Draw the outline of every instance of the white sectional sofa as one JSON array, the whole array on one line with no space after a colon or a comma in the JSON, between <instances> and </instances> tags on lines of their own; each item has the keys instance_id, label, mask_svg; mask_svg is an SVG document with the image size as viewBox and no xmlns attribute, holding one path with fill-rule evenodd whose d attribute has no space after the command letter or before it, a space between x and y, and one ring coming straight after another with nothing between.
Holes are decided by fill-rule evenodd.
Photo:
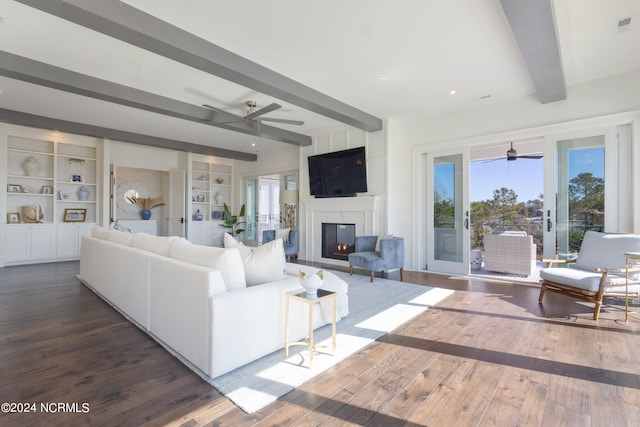
<instances>
[{"instance_id":1,"label":"white sectional sofa","mask_svg":"<svg viewBox=\"0 0 640 427\"><path fill-rule=\"evenodd\" d=\"M195 245L182 238L153 236L145 233L130 234L125 232L94 227L91 236L82 237L79 279L90 288L198 373L209 378L214 378L284 347L284 293L301 287L298 280L299 271L316 272L315 268L285 262L281 239L254 249L249 260L242 258L238 249L217 248ZM337 292L337 320L348 315L347 283L330 272L325 272L323 288ZM292 306L290 325L290 338L301 339L306 335L307 318L306 305ZM324 306L314 304L314 328L330 323L331 317ZM252 270L250 287L245 281L245 264ZM264 283L256 284L260 273L264 278Z\"/></svg>"}]
</instances>

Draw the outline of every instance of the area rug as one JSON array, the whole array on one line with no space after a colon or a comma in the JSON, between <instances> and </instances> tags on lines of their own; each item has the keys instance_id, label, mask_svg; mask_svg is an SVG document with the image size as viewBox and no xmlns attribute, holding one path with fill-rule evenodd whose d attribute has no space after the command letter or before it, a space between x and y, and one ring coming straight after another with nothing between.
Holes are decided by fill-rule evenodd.
<instances>
[{"instance_id":1,"label":"area rug","mask_svg":"<svg viewBox=\"0 0 640 427\"><path fill-rule=\"evenodd\" d=\"M348 292L349 300L349 315L337 323L337 344L335 357L331 355L329 349L325 354L321 348L314 356L312 369L308 368L308 350L302 346L291 347L289 357L285 359L284 349L280 350L222 376L209 380L212 385L247 413L252 413L260 409L374 341L450 295L454 291L377 278L370 284L368 275L356 275L350 276L346 273L334 272L349 284ZM322 345L330 344L331 336L331 326L327 325L314 331L314 340Z\"/></svg>"}]
</instances>

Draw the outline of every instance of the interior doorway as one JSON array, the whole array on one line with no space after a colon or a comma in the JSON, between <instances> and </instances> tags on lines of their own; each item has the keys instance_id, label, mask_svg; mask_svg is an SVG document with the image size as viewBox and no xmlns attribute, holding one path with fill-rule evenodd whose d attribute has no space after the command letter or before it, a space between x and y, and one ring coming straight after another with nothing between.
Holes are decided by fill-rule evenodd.
<instances>
[{"instance_id":1,"label":"interior doorway","mask_svg":"<svg viewBox=\"0 0 640 427\"><path fill-rule=\"evenodd\" d=\"M289 200L284 208L281 198L283 191L289 196L291 190L297 191L298 176L296 172L284 172L268 175L264 175L246 178L245 196L246 200L246 234L245 243L254 246L262 244L262 235L264 230L270 230L284 228L285 218L285 213L291 218L291 206ZM293 211L295 225L295 207Z\"/></svg>"}]
</instances>

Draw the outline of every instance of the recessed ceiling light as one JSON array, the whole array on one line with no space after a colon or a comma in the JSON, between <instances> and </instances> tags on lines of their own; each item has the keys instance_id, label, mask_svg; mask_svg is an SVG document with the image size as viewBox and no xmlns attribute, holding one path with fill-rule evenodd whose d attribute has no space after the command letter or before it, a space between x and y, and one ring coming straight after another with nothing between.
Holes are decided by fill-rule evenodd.
<instances>
[{"instance_id":1,"label":"recessed ceiling light","mask_svg":"<svg viewBox=\"0 0 640 427\"><path fill-rule=\"evenodd\" d=\"M450 90L449 94L451 95L455 95L457 93L456 90Z\"/></svg>"},{"instance_id":2,"label":"recessed ceiling light","mask_svg":"<svg viewBox=\"0 0 640 427\"><path fill-rule=\"evenodd\" d=\"M391 78L388 76L382 76L378 77L378 80L388 80Z\"/></svg>"},{"instance_id":3,"label":"recessed ceiling light","mask_svg":"<svg viewBox=\"0 0 640 427\"><path fill-rule=\"evenodd\" d=\"M251 143L251 146L254 147L256 146L256 143Z\"/></svg>"}]
</instances>

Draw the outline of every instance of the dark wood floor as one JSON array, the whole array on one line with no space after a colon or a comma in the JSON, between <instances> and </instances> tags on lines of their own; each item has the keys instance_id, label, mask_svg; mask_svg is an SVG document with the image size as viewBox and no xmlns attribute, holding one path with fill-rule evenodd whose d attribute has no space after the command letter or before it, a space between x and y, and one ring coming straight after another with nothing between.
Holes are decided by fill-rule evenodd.
<instances>
[{"instance_id":1,"label":"dark wood floor","mask_svg":"<svg viewBox=\"0 0 640 427\"><path fill-rule=\"evenodd\" d=\"M454 295L257 413L246 415L77 281L78 262L52 264L0 268L0 402L36 404L35 413L0 413L0 426L55 425L187 425L263 426L272 425L462 426L473 425L530 426L640 426L640 320L632 319L626 325L620 303L605 306L598 321L591 320L591 307L554 294L546 295L543 307L537 304L537 289L526 286L484 282L430 274L405 272L405 281L456 290ZM42 403L50 412L43 412Z\"/></svg>"}]
</instances>

